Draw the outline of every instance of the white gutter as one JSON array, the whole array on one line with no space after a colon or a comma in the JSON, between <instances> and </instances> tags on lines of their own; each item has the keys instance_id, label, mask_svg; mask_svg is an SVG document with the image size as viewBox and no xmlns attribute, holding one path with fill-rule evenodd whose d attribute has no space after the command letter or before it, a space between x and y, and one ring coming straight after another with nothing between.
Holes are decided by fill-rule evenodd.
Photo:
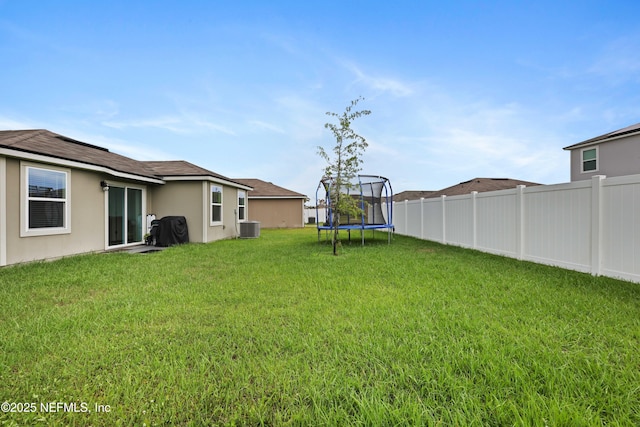
<instances>
[{"instance_id":1,"label":"white gutter","mask_svg":"<svg viewBox=\"0 0 640 427\"><path fill-rule=\"evenodd\" d=\"M305 196L253 196L249 195L249 199L305 199L306 201L307 197Z\"/></svg>"},{"instance_id":2,"label":"white gutter","mask_svg":"<svg viewBox=\"0 0 640 427\"><path fill-rule=\"evenodd\" d=\"M174 181L205 181L212 182L229 186L242 189L248 191L254 190L252 187L237 183L232 181L226 180L208 175L187 175L183 176L164 176L163 178L165 182Z\"/></svg>"}]
</instances>

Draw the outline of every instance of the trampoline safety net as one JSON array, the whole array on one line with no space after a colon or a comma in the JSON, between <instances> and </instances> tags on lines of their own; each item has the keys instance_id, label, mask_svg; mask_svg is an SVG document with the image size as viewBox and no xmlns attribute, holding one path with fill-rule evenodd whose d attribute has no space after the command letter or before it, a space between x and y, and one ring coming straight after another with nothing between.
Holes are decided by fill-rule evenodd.
<instances>
[{"instance_id":1,"label":"trampoline safety net","mask_svg":"<svg viewBox=\"0 0 640 427\"><path fill-rule=\"evenodd\" d=\"M393 195L391 185L387 178L373 175L358 175L354 181L337 188L333 177L326 177L321 180L316 193L316 200L320 199L320 191L324 190L324 198L327 211L326 222L317 224L319 238L321 230L331 230L335 213L332 204L332 195L336 191L355 199L361 211L359 215L350 215L340 214L340 220L339 229L352 230L361 230L364 245L364 229L388 229L390 242L390 234L393 230L392 215L393 206L392 199Z\"/></svg>"}]
</instances>

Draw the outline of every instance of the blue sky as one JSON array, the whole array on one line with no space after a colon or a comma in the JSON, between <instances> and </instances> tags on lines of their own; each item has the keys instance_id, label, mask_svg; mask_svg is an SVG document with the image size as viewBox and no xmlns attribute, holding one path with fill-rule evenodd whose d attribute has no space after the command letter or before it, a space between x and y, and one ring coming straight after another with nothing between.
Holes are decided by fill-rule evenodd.
<instances>
[{"instance_id":1,"label":"blue sky","mask_svg":"<svg viewBox=\"0 0 640 427\"><path fill-rule=\"evenodd\" d=\"M368 142L362 173L388 176L396 193L405 190L436 190L476 177L507 177L549 184L569 181L569 154L561 148L640 121L640 1L332 1L132 1L0 0L0 129L43 128L141 160L183 159L232 178L259 178L313 197L325 164L317 154L317 146L333 147L334 141L325 126L328 111L339 113L357 96L366 98L358 106L373 112L352 125Z\"/></svg>"}]
</instances>

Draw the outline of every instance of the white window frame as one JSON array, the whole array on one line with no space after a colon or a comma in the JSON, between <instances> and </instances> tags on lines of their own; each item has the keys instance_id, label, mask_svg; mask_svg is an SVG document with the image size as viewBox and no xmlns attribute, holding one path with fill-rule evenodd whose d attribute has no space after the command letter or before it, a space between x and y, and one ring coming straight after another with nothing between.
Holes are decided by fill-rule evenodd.
<instances>
[{"instance_id":1,"label":"white window frame","mask_svg":"<svg viewBox=\"0 0 640 427\"><path fill-rule=\"evenodd\" d=\"M52 235L71 234L71 169L63 168L53 166L26 162L21 162L21 189L20 193L21 201L21 217L20 237L26 237ZM62 227L29 228L29 202L32 200L49 200L41 197L29 197L29 170L37 170L50 171L58 173L63 173L65 176L65 197L52 199L50 200L64 204L64 219Z\"/></svg>"},{"instance_id":2,"label":"white window frame","mask_svg":"<svg viewBox=\"0 0 640 427\"><path fill-rule=\"evenodd\" d=\"M216 184L211 184L209 193L210 201L209 217L210 225L214 226L223 224L223 217L224 189L222 185ZM214 207L218 206L220 207L220 221L213 221L213 215ZM214 190L218 190L220 194L220 203L214 203L214 197L213 199Z\"/></svg>"},{"instance_id":3,"label":"white window frame","mask_svg":"<svg viewBox=\"0 0 640 427\"><path fill-rule=\"evenodd\" d=\"M238 214L237 215L237 221L239 222L243 222L247 221L248 217L248 199L247 192L243 190L238 189L237 192L237 199L238 203L237 210ZM240 203L241 195L244 200L244 205L241 205ZM243 210L243 215L241 218L241 207Z\"/></svg>"},{"instance_id":4,"label":"white window frame","mask_svg":"<svg viewBox=\"0 0 640 427\"><path fill-rule=\"evenodd\" d=\"M598 172L599 170L599 147L597 146L590 146L592 147L587 147L580 150L580 165L581 173L591 173ZM591 170L585 170L584 152L586 151L590 151L591 150L595 150L595 159L596 165L595 169Z\"/></svg>"}]
</instances>

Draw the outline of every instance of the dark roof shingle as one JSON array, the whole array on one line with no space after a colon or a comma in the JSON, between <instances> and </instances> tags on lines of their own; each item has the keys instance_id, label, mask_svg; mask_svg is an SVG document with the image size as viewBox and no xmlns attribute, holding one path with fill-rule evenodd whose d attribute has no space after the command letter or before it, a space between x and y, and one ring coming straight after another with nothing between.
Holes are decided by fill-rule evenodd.
<instances>
[{"instance_id":1,"label":"dark roof shingle","mask_svg":"<svg viewBox=\"0 0 640 427\"><path fill-rule=\"evenodd\" d=\"M0 146L28 153L43 155L55 158L73 161L90 165L99 166L115 171L149 178L160 179L155 173L142 162L111 152L107 149L79 141L45 130L30 130L0 131Z\"/></svg>"},{"instance_id":2,"label":"dark roof shingle","mask_svg":"<svg viewBox=\"0 0 640 427\"><path fill-rule=\"evenodd\" d=\"M164 178L173 177L181 177L190 176L194 177L205 176L211 177L226 181L235 184L242 185L246 185L236 180L231 179L227 177L183 160L175 160L173 161L142 161L145 165L156 173Z\"/></svg>"},{"instance_id":3,"label":"dark roof shingle","mask_svg":"<svg viewBox=\"0 0 640 427\"><path fill-rule=\"evenodd\" d=\"M306 198L307 196L303 194L292 191L276 185L270 182L266 182L259 179L235 179L235 181L253 188L253 190L249 192L249 198L255 197L286 198Z\"/></svg>"},{"instance_id":4,"label":"dark roof shingle","mask_svg":"<svg viewBox=\"0 0 640 427\"><path fill-rule=\"evenodd\" d=\"M13 150L60 159L72 161L105 168L112 171L153 179L153 182L161 183L165 177L212 177L233 184L244 186L224 176L185 161L139 161L111 152L105 148L72 139L47 130L39 129L37 130L10 130L0 131L0 146Z\"/></svg>"},{"instance_id":5,"label":"dark roof shingle","mask_svg":"<svg viewBox=\"0 0 640 427\"><path fill-rule=\"evenodd\" d=\"M409 191L404 191L393 195L393 201L400 202L406 200L418 200L422 198L428 198L436 191L419 191L407 190Z\"/></svg>"},{"instance_id":6,"label":"dark roof shingle","mask_svg":"<svg viewBox=\"0 0 640 427\"><path fill-rule=\"evenodd\" d=\"M414 199L406 197L418 192L407 192L399 193L397 196L405 195L402 199L394 197L394 201L400 202L405 200L415 200L421 197L428 198L436 198L443 195L448 196L465 195L475 191L479 193L484 192L509 189L515 188L519 185L532 186L540 185L540 184L532 182L506 178L476 178L436 191L430 192L425 196L421 196Z\"/></svg>"},{"instance_id":7,"label":"dark roof shingle","mask_svg":"<svg viewBox=\"0 0 640 427\"><path fill-rule=\"evenodd\" d=\"M640 133L640 123L638 123L633 125L614 131L580 142L563 148L566 150L570 150L587 145L605 141L614 138L636 133Z\"/></svg>"}]
</instances>

